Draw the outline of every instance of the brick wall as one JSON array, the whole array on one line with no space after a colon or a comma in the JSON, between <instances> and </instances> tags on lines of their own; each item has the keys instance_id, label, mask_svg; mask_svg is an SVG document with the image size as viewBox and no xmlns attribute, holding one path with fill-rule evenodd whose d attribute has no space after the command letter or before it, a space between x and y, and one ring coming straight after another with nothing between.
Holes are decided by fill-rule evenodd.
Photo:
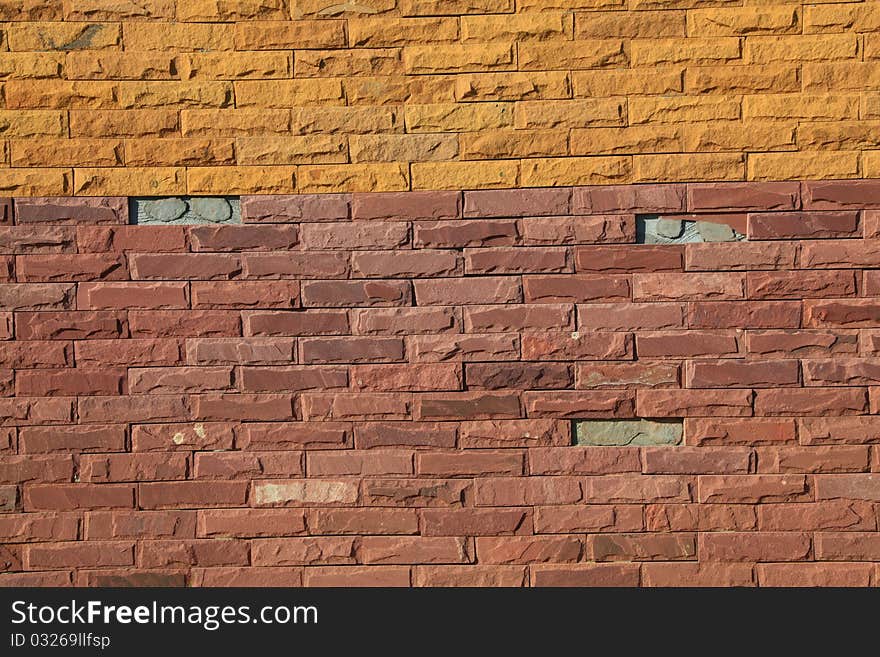
<instances>
[{"instance_id":1,"label":"brick wall","mask_svg":"<svg viewBox=\"0 0 880 657\"><path fill-rule=\"evenodd\" d=\"M0 584L329 585L675 585L877 584L880 580L880 423L880 249L880 181L581 187L563 189L243 197L240 225L129 225L127 199L19 199L0 208ZM734 229L745 242L637 244L637 224L645 215L667 221L697 220Z\"/></svg>"},{"instance_id":2,"label":"brick wall","mask_svg":"<svg viewBox=\"0 0 880 657\"><path fill-rule=\"evenodd\" d=\"M771 180L880 177L878 122L880 118L880 2L818 2L713 0L211 0L0 0L0 73L3 107L0 111L0 193L16 196L67 195L81 196L383 191L572 185L687 180Z\"/></svg>"}]
</instances>

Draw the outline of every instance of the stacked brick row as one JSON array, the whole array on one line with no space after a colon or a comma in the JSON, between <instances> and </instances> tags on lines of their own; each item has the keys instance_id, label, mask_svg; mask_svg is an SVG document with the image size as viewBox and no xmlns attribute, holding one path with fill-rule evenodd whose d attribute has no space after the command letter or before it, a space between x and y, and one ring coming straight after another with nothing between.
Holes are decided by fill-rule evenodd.
<instances>
[{"instance_id":1,"label":"stacked brick row","mask_svg":"<svg viewBox=\"0 0 880 657\"><path fill-rule=\"evenodd\" d=\"M716 2L644 0L359 0L353 3L336 0L1 0L0 5L0 193L15 196L74 195L78 196L381 191L493 188L700 180L767 180L880 177L880 75L880 2Z\"/></svg>"},{"instance_id":2,"label":"stacked brick row","mask_svg":"<svg viewBox=\"0 0 880 657\"><path fill-rule=\"evenodd\" d=\"M252 196L242 198L243 225L129 226L126 199L18 199L4 205L0 246L0 584L329 585L689 585L872 584L880 583L880 277L880 181L695 184L387 194ZM573 446L572 420L682 419L683 445L659 446ZM647 214L727 223L749 237L745 243L637 245L636 216Z\"/></svg>"}]
</instances>

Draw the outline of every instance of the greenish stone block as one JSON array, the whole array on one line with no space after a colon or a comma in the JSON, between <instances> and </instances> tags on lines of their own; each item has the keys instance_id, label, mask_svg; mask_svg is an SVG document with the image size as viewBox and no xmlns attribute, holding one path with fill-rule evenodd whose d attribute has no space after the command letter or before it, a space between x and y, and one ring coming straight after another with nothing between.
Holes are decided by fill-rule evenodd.
<instances>
[{"instance_id":1,"label":"greenish stone block","mask_svg":"<svg viewBox=\"0 0 880 657\"><path fill-rule=\"evenodd\" d=\"M240 201L238 197L197 197L181 196L179 197L144 198L131 198L130 216L133 223L140 224L236 224L241 223Z\"/></svg>"},{"instance_id":2,"label":"greenish stone block","mask_svg":"<svg viewBox=\"0 0 880 657\"><path fill-rule=\"evenodd\" d=\"M635 420L574 420L575 438L575 444L583 446L633 446L656 445L676 445L681 443L683 432L683 422L679 420L656 420L639 419Z\"/></svg>"}]
</instances>

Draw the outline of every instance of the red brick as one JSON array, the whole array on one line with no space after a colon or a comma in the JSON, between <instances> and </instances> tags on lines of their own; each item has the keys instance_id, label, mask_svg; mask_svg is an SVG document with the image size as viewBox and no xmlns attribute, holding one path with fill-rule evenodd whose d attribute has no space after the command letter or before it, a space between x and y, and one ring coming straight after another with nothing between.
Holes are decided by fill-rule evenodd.
<instances>
[{"instance_id":1,"label":"red brick","mask_svg":"<svg viewBox=\"0 0 880 657\"><path fill-rule=\"evenodd\" d=\"M701 564L693 563L651 563L642 565L642 586L651 587L748 587L755 586L755 579L752 564L722 563Z\"/></svg>"},{"instance_id":2,"label":"red brick","mask_svg":"<svg viewBox=\"0 0 880 657\"><path fill-rule=\"evenodd\" d=\"M248 481L178 481L176 482L142 483L138 486L138 502L141 509L148 509L184 508L239 507L246 505L248 485Z\"/></svg>"},{"instance_id":3,"label":"red brick","mask_svg":"<svg viewBox=\"0 0 880 657\"><path fill-rule=\"evenodd\" d=\"M351 195L351 214L353 220L407 220L430 219L451 219L461 216L461 193L456 191L430 191L424 192L358 193Z\"/></svg>"},{"instance_id":4,"label":"red brick","mask_svg":"<svg viewBox=\"0 0 880 657\"><path fill-rule=\"evenodd\" d=\"M105 252L126 253L130 252L147 253L157 253L185 251L187 248L184 226L164 226L158 225L140 226L136 225L124 226L88 226L78 225L75 230L77 248L80 253L100 253Z\"/></svg>"},{"instance_id":5,"label":"red brick","mask_svg":"<svg viewBox=\"0 0 880 657\"><path fill-rule=\"evenodd\" d=\"M284 422L280 423L248 423L239 428L236 444L238 448L246 450L335 449L351 447L352 441L352 429L350 424L323 422L318 423L298 422Z\"/></svg>"},{"instance_id":6,"label":"red brick","mask_svg":"<svg viewBox=\"0 0 880 657\"><path fill-rule=\"evenodd\" d=\"M880 207L880 186L875 180L835 180L830 181L811 181L802 183L802 195L804 209L813 210L860 209L867 207Z\"/></svg>"},{"instance_id":7,"label":"red brick","mask_svg":"<svg viewBox=\"0 0 880 657\"><path fill-rule=\"evenodd\" d=\"M127 337L128 330L125 313L113 311L105 311L91 312L74 311L70 312L41 312L16 314L16 337L20 340L80 340Z\"/></svg>"},{"instance_id":8,"label":"red brick","mask_svg":"<svg viewBox=\"0 0 880 657\"><path fill-rule=\"evenodd\" d=\"M680 366L676 363L647 360L633 363L580 363L575 365L576 377L576 388L584 390L614 388L678 388L680 383Z\"/></svg>"},{"instance_id":9,"label":"red brick","mask_svg":"<svg viewBox=\"0 0 880 657\"><path fill-rule=\"evenodd\" d=\"M132 279L145 280L226 280L240 277L242 270L241 257L224 254L134 254L129 256L132 275Z\"/></svg>"},{"instance_id":10,"label":"red brick","mask_svg":"<svg viewBox=\"0 0 880 657\"><path fill-rule=\"evenodd\" d=\"M581 502L583 498L582 487L579 479L574 477L540 477L533 476L525 478L515 478L509 477L493 478L485 477L476 479L474 483L475 502L477 506L529 506L549 504L572 504Z\"/></svg>"},{"instance_id":11,"label":"red brick","mask_svg":"<svg viewBox=\"0 0 880 657\"><path fill-rule=\"evenodd\" d=\"M199 453L195 455L194 477L200 479L221 479L225 480L238 479L292 477L304 475L302 455L295 452L276 452L254 453Z\"/></svg>"},{"instance_id":12,"label":"red brick","mask_svg":"<svg viewBox=\"0 0 880 657\"><path fill-rule=\"evenodd\" d=\"M689 273L662 273L658 274L633 274L633 300L638 301L689 301L732 300L745 298L745 275L730 273L709 273L705 274Z\"/></svg>"},{"instance_id":13,"label":"red brick","mask_svg":"<svg viewBox=\"0 0 880 657\"><path fill-rule=\"evenodd\" d=\"M512 217L568 214L571 194L571 190L563 188L559 189L548 188L544 189L533 188L526 189L492 190L468 191L464 193L464 202L463 213L465 217Z\"/></svg>"},{"instance_id":14,"label":"red brick","mask_svg":"<svg viewBox=\"0 0 880 657\"><path fill-rule=\"evenodd\" d=\"M49 483L63 483L73 481L74 469L73 459L69 456L55 455L45 456L23 455L21 456L0 456L0 484Z\"/></svg>"},{"instance_id":15,"label":"red brick","mask_svg":"<svg viewBox=\"0 0 880 657\"><path fill-rule=\"evenodd\" d=\"M667 184L665 185L619 185L580 187L574 189L572 197L572 211L589 213L620 212L655 213L684 211L686 206L685 184Z\"/></svg>"},{"instance_id":16,"label":"red brick","mask_svg":"<svg viewBox=\"0 0 880 657\"><path fill-rule=\"evenodd\" d=\"M566 363L476 363L466 365L465 370L467 385L468 389L474 390L481 389L496 390L511 389L563 389L572 387L573 379L571 367Z\"/></svg>"},{"instance_id":17,"label":"red brick","mask_svg":"<svg viewBox=\"0 0 880 657\"><path fill-rule=\"evenodd\" d=\"M306 511L291 509L207 509L198 511L197 532L199 537L212 538L252 538L294 536L306 533Z\"/></svg>"},{"instance_id":18,"label":"red brick","mask_svg":"<svg viewBox=\"0 0 880 657\"><path fill-rule=\"evenodd\" d=\"M875 267L880 266L880 250L874 240L826 240L828 241L807 242L800 247L799 266L806 269L850 269L854 267Z\"/></svg>"},{"instance_id":19,"label":"red brick","mask_svg":"<svg viewBox=\"0 0 880 657\"><path fill-rule=\"evenodd\" d=\"M290 249L298 245L298 235L297 226L257 226L239 225L211 226L192 226L189 231L192 251L198 252L209 251L273 251Z\"/></svg>"},{"instance_id":20,"label":"red brick","mask_svg":"<svg viewBox=\"0 0 880 657\"><path fill-rule=\"evenodd\" d=\"M840 474L838 475L825 475L816 477L816 493L817 499L834 499L838 498L866 500L880 503L880 474Z\"/></svg>"},{"instance_id":21,"label":"red brick","mask_svg":"<svg viewBox=\"0 0 880 657\"><path fill-rule=\"evenodd\" d=\"M684 265L684 247L673 245L638 245L636 246L596 246L576 249L575 254L576 272L593 272L616 273L681 271Z\"/></svg>"},{"instance_id":22,"label":"red brick","mask_svg":"<svg viewBox=\"0 0 880 657\"><path fill-rule=\"evenodd\" d=\"M241 368L239 372L239 384L242 391L249 392L296 392L306 390L324 390L344 388L348 385L348 376L345 368L332 368L297 366L287 367L249 367Z\"/></svg>"},{"instance_id":23,"label":"red brick","mask_svg":"<svg viewBox=\"0 0 880 657\"><path fill-rule=\"evenodd\" d=\"M120 482L182 480L186 478L188 461L186 455L144 454L123 454L105 455L85 455L80 458L79 471L80 480L87 482Z\"/></svg>"},{"instance_id":24,"label":"red brick","mask_svg":"<svg viewBox=\"0 0 880 657\"><path fill-rule=\"evenodd\" d=\"M308 393L303 395L301 400L303 419L309 421L322 420L345 421L381 420L401 420L410 419L412 408L411 395L388 393Z\"/></svg>"},{"instance_id":25,"label":"red brick","mask_svg":"<svg viewBox=\"0 0 880 657\"><path fill-rule=\"evenodd\" d=\"M636 414L641 417L709 417L718 416L743 417L752 416L752 400L756 393L749 389L711 390L670 390L650 389L652 390L637 390L636 407Z\"/></svg>"},{"instance_id":26,"label":"red brick","mask_svg":"<svg viewBox=\"0 0 880 657\"><path fill-rule=\"evenodd\" d=\"M247 565L249 558L249 552L247 543L235 540L197 540L143 541L138 544L138 560L140 567L149 569L158 568L198 566L218 566Z\"/></svg>"},{"instance_id":27,"label":"red brick","mask_svg":"<svg viewBox=\"0 0 880 657\"><path fill-rule=\"evenodd\" d=\"M486 274L561 273L570 272L571 268L568 262L568 254L566 249L543 248L529 247L525 248L517 247L498 247L490 249L465 249L465 269L468 274Z\"/></svg>"},{"instance_id":28,"label":"red brick","mask_svg":"<svg viewBox=\"0 0 880 657\"><path fill-rule=\"evenodd\" d=\"M877 385L880 381L880 360L874 359L861 359L839 358L834 360L810 360L804 361L804 381L806 386L834 386Z\"/></svg>"},{"instance_id":29,"label":"red brick","mask_svg":"<svg viewBox=\"0 0 880 657\"><path fill-rule=\"evenodd\" d=\"M333 308L355 306L393 306L410 305L412 301L412 288L409 281L307 281L302 284L303 305L307 307L328 307Z\"/></svg>"},{"instance_id":30,"label":"red brick","mask_svg":"<svg viewBox=\"0 0 880 657\"><path fill-rule=\"evenodd\" d=\"M235 390L232 367L154 367L152 368L131 368L128 372L128 385L131 394L163 394L213 392L221 392Z\"/></svg>"},{"instance_id":31,"label":"red brick","mask_svg":"<svg viewBox=\"0 0 880 657\"><path fill-rule=\"evenodd\" d=\"M181 337L236 336L241 335L241 321L238 313L217 311L173 311L133 311L128 313L130 328L132 337L154 338Z\"/></svg>"},{"instance_id":32,"label":"red brick","mask_svg":"<svg viewBox=\"0 0 880 657\"><path fill-rule=\"evenodd\" d=\"M134 566L134 545L129 542L99 542L91 543L71 542L46 545L35 545L27 548L25 562L25 567L32 570L44 569L85 568L91 568L113 566Z\"/></svg>"},{"instance_id":33,"label":"red brick","mask_svg":"<svg viewBox=\"0 0 880 657\"><path fill-rule=\"evenodd\" d=\"M655 535L633 534L605 534L588 537L585 546L585 553L590 561L659 561L696 560L696 538L694 534L661 534Z\"/></svg>"},{"instance_id":34,"label":"red brick","mask_svg":"<svg viewBox=\"0 0 880 657\"><path fill-rule=\"evenodd\" d=\"M30 341L22 337L20 341L10 342L0 342L0 359L6 366L18 369L37 367L60 367L72 365L73 359L73 354L69 344L64 342Z\"/></svg>"},{"instance_id":35,"label":"red brick","mask_svg":"<svg viewBox=\"0 0 880 657\"><path fill-rule=\"evenodd\" d=\"M18 226L14 227L0 226L0 253L11 254L28 254L35 253L50 254L71 253L76 251L76 233L74 227L52 226L41 226Z\"/></svg>"},{"instance_id":36,"label":"red brick","mask_svg":"<svg viewBox=\"0 0 880 657\"><path fill-rule=\"evenodd\" d=\"M473 482L469 480L413 479L381 479L372 478L362 480L363 504L373 506L384 506L460 508L464 502L464 497L472 494Z\"/></svg>"},{"instance_id":37,"label":"red brick","mask_svg":"<svg viewBox=\"0 0 880 657\"><path fill-rule=\"evenodd\" d=\"M337 251L315 251L305 252L287 251L279 254L263 253L245 253L241 255L244 265L244 276L249 279L281 279L290 278L311 279L346 278L349 272L349 253Z\"/></svg>"},{"instance_id":38,"label":"red brick","mask_svg":"<svg viewBox=\"0 0 880 657\"><path fill-rule=\"evenodd\" d=\"M85 514L84 537L90 540L99 539L179 538L195 538L196 512L180 512L162 511L154 512L113 510L115 511L96 511Z\"/></svg>"},{"instance_id":39,"label":"red brick","mask_svg":"<svg viewBox=\"0 0 880 657\"><path fill-rule=\"evenodd\" d=\"M653 330L685 328L685 305L672 303L619 303L617 304L592 304L578 307L578 326L582 329L624 331L633 330Z\"/></svg>"},{"instance_id":40,"label":"red brick","mask_svg":"<svg viewBox=\"0 0 880 657\"><path fill-rule=\"evenodd\" d=\"M704 474L708 473L727 474L746 474L750 471L752 459L752 451L746 448L677 447L673 449L665 448L646 447L642 449L643 471L647 474Z\"/></svg>"},{"instance_id":41,"label":"red brick","mask_svg":"<svg viewBox=\"0 0 880 657\"><path fill-rule=\"evenodd\" d=\"M694 531L749 531L758 529L758 523L755 507L742 504L663 504L650 504L645 507L646 529L651 532Z\"/></svg>"},{"instance_id":42,"label":"red brick","mask_svg":"<svg viewBox=\"0 0 880 657\"><path fill-rule=\"evenodd\" d=\"M95 369L78 368L65 370L22 370L16 374L16 395L21 396L63 396L124 394L126 374L124 369Z\"/></svg>"},{"instance_id":43,"label":"red brick","mask_svg":"<svg viewBox=\"0 0 880 657\"><path fill-rule=\"evenodd\" d=\"M698 549L702 560L708 561L735 562L791 561L806 560L811 555L811 543L809 534L789 532L781 533L763 532L759 533L709 533L700 535Z\"/></svg>"},{"instance_id":44,"label":"red brick","mask_svg":"<svg viewBox=\"0 0 880 657\"><path fill-rule=\"evenodd\" d=\"M814 328L835 328L839 327L848 328L874 328L880 321L880 302L872 300L854 300L828 301L804 301L804 326Z\"/></svg>"},{"instance_id":45,"label":"red brick","mask_svg":"<svg viewBox=\"0 0 880 657\"><path fill-rule=\"evenodd\" d=\"M626 301L630 299L630 277L619 276L577 275L575 276L524 276L523 282L526 303L580 303Z\"/></svg>"},{"instance_id":46,"label":"red brick","mask_svg":"<svg viewBox=\"0 0 880 657\"><path fill-rule=\"evenodd\" d=\"M128 280L128 269L123 257L113 254L79 254L75 255L53 254L51 255L34 255L18 256L15 261L17 280L21 282L56 282L115 280Z\"/></svg>"},{"instance_id":47,"label":"red brick","mask_svg":"<svg viewBox=\"0 0 880 657\"><path fill-rule=\"evenodd\" d=\"M778 357L782 358L799 357L809 358L827 356L833 354L856 354L858 350L858 331L798 330L780 330L778 331L748 331L746 335L747 339L747 351L751 354L764 357Z\"/></svg>"},{"instance_id":48,"label":"red brick","mask_svg":"<svg viewBox=\"0 0 880 657\"><path fill-rule=\"evenodd\" d=\"M491 247L512 246L520 241L518 226L515 220L460 220L456 221L413 222L413 246L417 249L440 249L474 247ZM383 248L383 244L378 244L375 248ZM393 246L384 245L384 248L393 248Z\"/></svg>"},{"instance_id":49,"label":"red brick","mask_svg":"<svg viewBox=\"0 0 880 657\"><path fill-rule=\"evenodd\" d=\"M522 286L518 277L482 277L475 279L449 279L417 280L413 282L415 290L416 305L474 305L498 303L518 303L522 301Z\"/></svg>"},{"instance_id":50,"label":"red brick","mask_svg":"<svg viewBox=\"0 0 880 657\"><path fill-rule=\"evenodd\" d=\"M580 447L567 445L563 448L556 447L534 448L528 452L530 475L591 475L633 472L642 472L638 449L613 447Z\"/></svg>"},{"instance_id":51,"label":"red brick","mask_svg":"<svg viewBox=\"0 0 880 657\"><path fill-rule=\"evenodd\" d=\"M134 487L129 485L99 484L66 484L32 485L24 487L23 506L25 511L78 511L94 509L134 508Z\"/></svg>"},{"instance_id":52,"label":"red brick","mask_svg":"<svg viewBox=\"0 0 880 657\"><path fill-rule=\"evenodd\" d=\"M463 448L489 448L553 446L570 445L571 441L570 424L562 420L551 420L532 419L528 420L491 420L462 422L460 426L460 439L459 446Z\"/></svg>"},{"instance_id":53,"label":"red brick","mask_svg":"<svg viewBox=\"0 0 880 657\"><path fill-rule=\"evenodd\" d=\"M876 529L877 522L871 503L848 500L834 500L794 504L770 504L757 507L758 520L761 531L821 531L825 530L848 531L872 531Z\"/></svg>"},{"instance_id":54,"label":"red brick","mask_svg":"<svg viewBox=\"0 0 880 657\"><path fill-rule=\"evenodd\" d=\"M576 536L522 536L518 537L480 537L476 539L476 551L480 563L497 564L565 563L578 561L583 549L582 541Z\"/></svg>"},{"instance_id":55,"label":"red brick","mask_svg":"<svg viewBox=\"0 0 880 657\"><path fill-rule=\"evenodd\" d=\"M6 542L72 541L78 539L79 520L77 515L52 513L47 514L33 513L26 514L5 514L0 517L0 539Z\"/></svg>"},{"instance_id":56,"label":"red brick","mask_svg":"<svg viewBox=\"0 0 880 657\"><path fill-rule=\"evenodd\" d=\"M331 221L348 219L350 196L345 194L303 194L301 195L258 195L241 197L241 206L242 220L246 223L271 223Z\"/></svg>"},{"instance_id":57,"label":"red brick","mask_svg":"<svg viewBox=\"0 0 880 657\"><path fill-rule=\"evenodd\" d=\"M523 402L528 418L551 418L568 419L591 418L628 418L634 416L635 396L631 391L575 391L529 392L523 393Z\"/></svg>"},{"instance_id":58,"label":"red brick","mask_svg":"<svg viewBox=\"0 0 880 657\"><path fill-rule=\"evenodd\" d=\"M519 305L513 306L481 306L464 308L464 324L466 332L509 332L516 331L523 332L574 329L574 308L570 305L547 305L536 306Z\"/></svg>"},{"instance_id":59,"label":"red brick","mask_svg":"<svg viewBox=\"0 0 880 657\"><path fill-rule=\"evenodd\" d=\"M799 208L800 198L800 185L796 182L775 182L761 183L749 182L747 183L692 183L687 185L687 208L692 211L733 210L746 211L753 210L795 210Z\"/></svg>"},{"instance_id":60,"label":"red brick","mask_svg":"<svg viewBox=\"0 0 880 657\"><path fill-rule=\"evenodd\" d=\"M854 563L846 564L820 563L801 563L797 564L761 564L757 567L758 579L762 587L865 587L870 586L872 569L871 565Z\"/></svg>"},{"instance_id":61,"label":"red brick","mask_svg":"<svg viewBox=\"0 0 880 657\"><path fill-rule=\"evenodd\" d=\"M66 398L26 398L6 399L0 398L0 424L11 426L68 423L73 422L75 404L74 400Z\"/></svg>"},{"instance_id":62,"label":"red brick","mask_svg":"<svg viewBox=\"0 0 880 657\"><path fill-rule=\"evenodd\" d=\"M232 282L193 282L192 287L192 308L205 309L228 308L291 308L299 306L300 284L292 281L277 281L257 282L236 281Z\"/></svg>"},{"instance_id":63,"label":"red brick","mask_svg":"<svg viewBox=\"0 0 880 657\"><path fill-rule=\"evenodd\" d=\"M734 243L688 244L686 248L686 270L691 271L733 271L789 269L795 266L797 252L794 245L777 243L743 243Z\"/></svg>"},{"instance_id":64,"label":"red brick","mask_svg":"<svg viewBox=\"0 0 880 657\"><path fill-rule=\"evenodd\" d=\"M128 224L128 199L124 197L103 197L87 198L47 197L45 198L19 198L15 200L15 220L17 224L45 223L110 224Z\"/></svg>"},{"instance_id":65,"label":"red brick","mask_svg":"<svg viewBox=\"0 0 880 657\"><path fill-rule=\"evenodd\" d=\"M432 307L427 308L384 308L356 309L351 311L352 331L357 334L378 334L399 335L432 334L458 332L461 324L460 313L457 309L448 307Z\"/></svg>"},{"instance_id":66,"label":"red brick","mask_svg":"<svg viewBox=\"0 0 880 657\"><path fill-rule=\"evenodd\" d=\"M519 359L520 355L519 335L514 334L472 334L462 335L412 336L407 338L407 352L412 362L490 361L506 361Z\"/></svg>"},{"instance_id":67,"label":"red brick","mask_svg":"<svg viewBox=\"0 0 880 657\"><path fill-rule=\"evenodd\" d=\"M455 251L422 249L424 250L399 251L353 252L352 257L352 274L360 278L408 278L461 275L462 270L458 255ZM491 273L490 270L482 273Z\"/></svg>"},{"instance_id":68,"label":"red brick","mask_svg":"<svg viewBox=\"0 0 880 657\"><path fill-rule=\"evenodd\" d=\"M309 513L309 532L314 535L357 535L361 534L402 535L417 534L419 527L418 518L414 510L400 509L311 509Z\"/></svg>"},{"instance_id":69,"label":"red brick","mask_svg":"<svg viewBox=\"0 0 880 657\"><path fill-rule=\"evenodd\" d=\"M220 421L281 421L290 420L295 417L293 409L293 399L291 395L275 394L223 394L219 395L197 395L192 398L192 417L197 420Z\"/></svg>"},{"instance_id":70,"label":"red brick","mask_svg":"<svg viewBox=\"0 0 880 657\"><path fill-rule=\"evenodd\" d=\"M527 585L528 579L527 567L523 566L492 566L474 565L462 566L441 565L437 566L414 566L412 577L412 586L420 587L522 587Z\"/></svg>"},{"instance_id":71,"label":"red brick","mask_svg":"<svg viewBox=\"0 0 880 657\"><path fill-rule=\"evenodd\" d=\"M234 438L232 425L217 423L154 423L134 426L131 431L131 449L135 452L144 452L149 451L162 452L202 450L219 450L232 448Z\"/></svg>"},{"instance_id":72,"label":"red brick","mask_svg":"<svg viewBox=\"0 0 880 657\"><path fill-rule=\"evenodd\" d=\"M553 246L591 244L629 244L636 241L636 226L635 215L624 215L567 216L553 217L528 217L520 220L518 224L522 244L530 246L539 245Z\"/></svg>"},{"instance_id":73,"label":"red brick","mask_svg":"<svg viewBox=\"0 0 880 657\"><path fill-rule=\"evenodd\" d=\"M641 506L635 505L617 506L591 504L566 506L560 505L536 507L534 521L536 533L543 534L598 532L640 531L644 529Z\"/></svg>"},{"instance_id":74,"label":"red brick","mask_svg":"<svg viewBox=\"0 0 880 657\"><path fill-rule=\"evenodd\" d=\"M191 364L206 365L231 364L254 365L285 364L296 362L296 340L283 338L203 338L186 340L187 362Z\"/></svg>"},{"instance_id":75,"label":"red brick","mask_svg":"<svg viewBox=\"0 0 880 657\"><path fill-rule=\"evenodd\" d=\"M867 411L867 397L865 388L812 388L808 389L795 389L761 390L756 391L754 405L756 416L780 415L801 415L805 416L818 415L857 415Z\"/></svg>"},{"instance_id":76,"label":"red brick","mask_svg":"<svg viewBox=\"0 0 880 657\"><path fill-rule=\"evenodd\" d=\"M754 240L816 239L831 238L861 237L857 212L776 212L774 213L750 213L748 217L748 238Z\"/></svg>"},{"instance_id":77,"label":"red brick","mask_svg":"<svg viewBox=\"0 0 880 657\"><path fill-rule=\"evenodd\" d=\"M802 444L808 445L837 444L870 444L880 439L880 424L872 417L811 417L799 419L799 432Z\"/></svg>"},{"instance_id":78,"label":"red brick","mask_svg":"<svg viewBox=\"0 0 880 657\"><path fill-rule=\"evenodd\" d=\"M314 567L306 568L304 572L304 582L307 587L410 587L410 571L409 567L389 566L376 566L360 567L346 566Z\"/></svg>"},{"instance_id":79,"label":"red brick","mask_svg":"<svg viewBox=\"0 0 880 657\"><path fill-rule=\"evenodd\" d=\"M573 360L631 360L634 356L632 335L625 333L548 333L522 335L522 359L540 361Z\"/></svg>"},{"instance_id":80,"label":"red brick","mask_svg":"<svg viewBox=\"0 0 880 657\"><path fill-rule=\"evenodd\" d=\"M846 472L862 472L870 469L870 448L858 446L832 446L834 447L770 448L758 450L758 469L763 472L825 473Z\"/></svg>"},{"instance_id":81,"label":"red brick","mask_svg":"<svg viewBox=\"0 0 880 657\"><path fill-rule=\"evenodd\" d=\"M347 313L343 311L308 311L286 312L262 312L257 311L244 313L245 335L252 336L317 335L336 335L349 333L349 325Z\"/></svg>"},{"instance_id":82,"label":"red brick","mask_svg":"<svg viewBox=\"0 0 880 657\"><path fill-rule=\"evenodd\" d=\"M724 388L737 387L770 388L789 386L800 386L800 369L798 360L743 361L733 360L705 361L692 361L687 364L685 370L685 383L688 388Z\"/></svg>"},{"instance_id":83,"label":"red brick","mask_svg":"<svg viewBox=\"0 0 880 657\"><path fill-rule=\"evenodd\" d=\"M366 536L361 539L357 551L359 561L366 564L418 564L469 563L474 560L472 545L468 539L452 537L400 537Z\"/></svg>"},{"instance_id":84,"label":"red brick","mask_svg":"<svg viewBox=\"0 0 880 657\"><path fill-rule=\"evenodd\" d=\"M414 401L413 418L417 420L466 420L520 418L521 414L519 398L516 394L487 392L461 392L457 393L425 393L416 396Z\"/></svg>"},{"instance_id":85,"label":"red brick","mask_svg":"<svg viewBox=\"0 0 880 657\"><path fill-rule=\"evenodd\" d=\"M830 533L817 533L815 537L815 547L816 559L822 561L875 561L880 559L880 535L876 532L849 532L840 534Z\"/></svg>"},{"instance_id":86,"label":"red brick","mask_svg":"<svg viewBox=\"0 0 880 657\"><path fill-rule=\"evenodd\" d=\"M499 508L497 509L426 509L421 511L423 526L422 535L429 536L506 536L531 533L531 509Z\"/></svg>"},{"instance_id":87,"label":"red brick","mask_svg":"<svg viewBox=\"0 0 880 657\"><path fill-rule=\"evenodd\" d=\"M22 572L0 573L0 587L8 587L12 588L27 587L67 587L71 586L71 573L68 571L50 571L48 572L34 572L26 573Z\"/></svg>"},{"instance_id":88,"label":"red brick","mask_svg":"<svg viewBox=\"0 0 880 657\"><path fill-rule=\"evenodd\" d=\"M350 386L353 390L376 391L450 391L462 389L462 374L460 366L452 364L418 364L416 365L357 365L350 369Z\"/></svg>"},{"instance_id":89,"label":"red brick","mask_svg":"<svg viewBox=\"0 0 880 657\"><path fill-rule=\"evenodd\" d=\"M0 307L9 311L32 310L36 311L45 310L67 310L73 308L75 297L75 284L57 283L29 284L8 283L0 283Z\"/></svg>"},{"instance_id":90,"label":"red brick","mask_svg":"<svg viewBox=\"0 0 880 657\"><path fill-rule=\"evenodd\" d=\"M166 283L83 283L78 286L77 307L82 310L89 309L162 309L185 308L189 307L189 284L185 282L170 282Z\"/></svg>"},{"instance_id":91,"label":"red brick","mask_svg":"<svg viewBox=\"0 0 880 657\"><path fill-rule=\"evenodd\" d=\"M309 250L324 249L366 250L393 249L405 247L410 241L410 224L405 222L371 222L329 223L310 223L300 225L300 240L303 248Z\"/></svg>"},{"instance_id":92,"label":"red brick","mask_svg":"<svg viewBox=\"0 0 880 657\"><path fill-rule=\"evenodd\" d=\"M128 365L132 366L167 365L175 365L181 363L181 343L176 340L148 339L127 339L125 340L95 340L79 341L75 343L75 358L78 366L117 366Z\"/></svg>"},{"instance_id":93,"label":"red brick","mask_svg":"<svg viewBox=\"0 0 880 657\"><path fill-rule=\"evenodd\" d=\"M307 469L310 476L328 476L359 475L363 476L412 475L414 470L412 451L394 450L376 450L372 451L360 450L354 451L350 450L334 451L327 450L307 453Z\"/></svg>"},{"instance_id":94,"label":"red brick","mask_svg":"<svg viewBox=\"0 0 880 657\"><path fill-rule=\"evenodd\" d=\"M543 566L536 566L531 568L531 585L537 587L634 587L640 585L639 566L635 564L612 564L575 564L564 566L549 565Z\"/></svg>"},{"instance_id":95,"label":"red brick","mask_svg":"<svg viewBox=\"0 0 880 657\"><path fill-rule=\"evenodd\" d=\"M429 452L422 452L415 455L417 473L421 476L454 477L479 477L503 475L522 475L524 467L524 453L506 450L497 452L471 450L463 453Z\"/></svg>"},{"instance_id":96,"label":"red brick","mask_svg":"<svg viewBox=\"0 0 880 657\"><path fill-rule=\"evenodd\" d=\"M700 503L756 503L806 501L813 499L807 479L804 475L756 475L703 475L698 477L699 499Z\"/></svg>"}]
</instances>

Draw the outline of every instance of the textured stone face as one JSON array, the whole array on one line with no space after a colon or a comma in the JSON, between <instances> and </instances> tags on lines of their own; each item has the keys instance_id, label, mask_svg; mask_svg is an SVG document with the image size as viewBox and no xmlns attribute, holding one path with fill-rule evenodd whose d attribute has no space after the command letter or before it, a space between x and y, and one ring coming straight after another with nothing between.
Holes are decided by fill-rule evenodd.
<instances>
[{"instance_id":1,"label":"textured stone face","mask_svg":"<svg viewBox=\"0 0 880 657\"><path fill-rule=\"evenodd\" d=\"M232 224L241 223L241 210L239 198L231 197L185 197L145 198L132 198L130 213L131 223L146 225L151 224Z\"/></svg>"},{"instance_id":2,"label":"textured stone face","mask_svg":"<svg viewBox=\"0 0 880 657\"><path fill-rule=\"evenodd\" d=\"M747 235L736 230L726 223L698 218L701 215L685 214L683 215L644 215L637 217L636 227L637 233L637 242L647 244L678 244L744 241Z\"/></svg>"},{"instance_id":3,"label":"textured stone face","mask_svg":"<svg viewBox=\"0 0 880 657\"><path fill-rule=\"evenodd\" d=\"M681 421L660 421L640 419L636 420L577 420L573 422L575 430L575 444L585 446L631 446L654 445L676 445L681 442L683 433L683 425Z\"/></svg>"}]
</instances>

